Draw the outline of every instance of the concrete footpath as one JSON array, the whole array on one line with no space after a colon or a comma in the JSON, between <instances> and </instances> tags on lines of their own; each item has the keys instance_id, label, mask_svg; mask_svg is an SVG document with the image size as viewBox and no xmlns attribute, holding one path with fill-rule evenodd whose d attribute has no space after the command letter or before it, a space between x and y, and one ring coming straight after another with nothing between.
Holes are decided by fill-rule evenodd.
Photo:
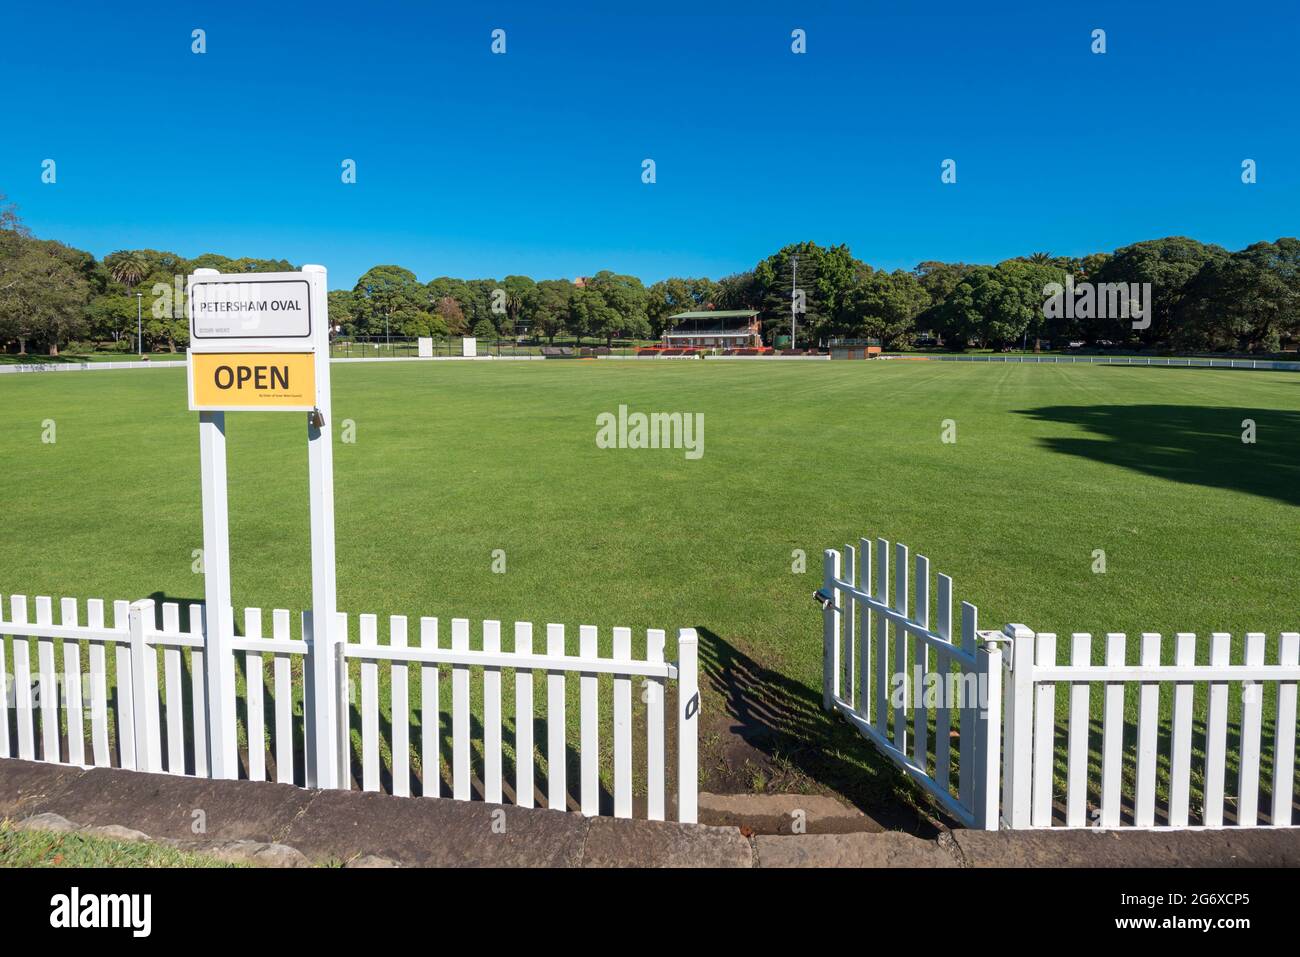
<instances>
[{"instance_id":1,"label":"concrete footpath","mask_svg":"<svg viewBox=\"0 0 1300 957\"><path fill-rule=\"evenodd\" d=\"M748 836L741 828L582 817L577 814L441 799L401 798L372 793L308 790L276 783L210 780L110 769L83 769L0 758L0 815L27 827L84 831L117 838L161 840L180 848L264 865L576 867L1113 867L1300 866L1300 829L1255 829L1179 832L1056 831L986 832L956 831L931 841L895 831Z\"/></svg>"}]
</instances>

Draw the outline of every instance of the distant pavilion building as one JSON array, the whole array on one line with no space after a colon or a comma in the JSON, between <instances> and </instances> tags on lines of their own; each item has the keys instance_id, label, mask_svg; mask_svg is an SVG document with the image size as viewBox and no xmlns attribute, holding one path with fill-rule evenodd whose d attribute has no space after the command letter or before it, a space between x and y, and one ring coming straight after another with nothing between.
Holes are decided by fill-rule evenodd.
<instances>
[{"instance_id":1,"label":"distant pavilion building","mask_svg":"<svg viewBox=\"0 0 1300 957\"><path fill-rule=\"evenodd\" d=\"M669 325L663 334L663 347L668 348L722 348L727 349L758 348L762 346L759 312L747 310L685 311L669 317Z\"/></svg>"}]
</instances>

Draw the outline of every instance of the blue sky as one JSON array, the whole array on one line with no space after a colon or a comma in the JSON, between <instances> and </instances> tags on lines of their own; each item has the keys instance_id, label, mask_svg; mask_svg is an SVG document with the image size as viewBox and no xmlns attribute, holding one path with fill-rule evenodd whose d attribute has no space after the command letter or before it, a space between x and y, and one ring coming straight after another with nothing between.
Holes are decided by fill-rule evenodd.
<instances>
[{"instance_id":1,"label":"blue sky","mask_svg":"<svg viewBox=\"0 0 1300 957\"><path fill-rule=\"evenodd\" d=\"M324 263L338 288L375 263L403 264L421 277L569 277L608 268L654 281L669 275L722 275L746 268L789 241L845 242L873 266L909 268L924 258L988 263L1037 250L1078 255L1173 233L1235 247L1300 231L1300 109L1294 77L1300 18L1297 3L1013 3L805 2L480 5L421 2L219 4L190 2L7 4L0 12L5 113L0 129L0 184L36 233L103 254L131 246ZM1258 184L1240 183L1242 159L1258 161ZM1107 30L1107 54L1089 52L1093 28ZM207 30L207 54L190 53L192 29ZM807 54L790 53L792 29L807 30ZM506 29L507 54L490 53L492 29ZM957 160L957 184L940 183L940 163ZM41 184L41 162L57 161L57 184ZM357 162L357 184L339 181L344 158ZM640 182L644 158L657 162L657 183Z\"/></svg>"}]
</instances>

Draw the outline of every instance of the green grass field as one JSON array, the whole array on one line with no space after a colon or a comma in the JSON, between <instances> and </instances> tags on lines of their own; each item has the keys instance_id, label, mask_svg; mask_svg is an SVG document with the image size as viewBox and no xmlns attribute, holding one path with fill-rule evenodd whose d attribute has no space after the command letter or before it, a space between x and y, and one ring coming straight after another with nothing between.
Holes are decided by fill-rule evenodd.
<instances>
[{"instance_id":1,"label":"green grass field","mask_svg":"<svg viewBox=\"0 0 1300 957\"><path fill-rule=\"evenodd\" d=\"M701 628L706 671L719 677L704 700L719 722L704 740L706 761L726 764L726 727L773 725L775 738L757 744L797 778L838 784L859 775L893 788L865 745L820 717L820 616L809 596L820 582L820 551L867 535L905 542L954 579L956 598L979 604L983 628L1020 620L1039 631L1127 631L1133 652L1141 631L1266 631L1295 630L1300 606L1300 375L1278 373L1082 366L964 364L898 360L867 363L579 362L337 364L333 365L339 608L344 611L567 623L576 649L576 625ZM0 594L201 600L204 581L190 569L201 540L197 416L187 411L183 369L0 376ZM235 604L301 609L310 598L303 415L228 415L232 568ZM704 457L692 462L679 450L599 449L595 417L622 404L634 411L701 412L705 420ZM355 444L337 442L346 419L355 422ZM945 419L955 420L957 442L940 442ZM1246 418L1256 421L1257 442L1241 442ZM506 551L506 574L491 571L496 548ZM807 554L807 573L791 572L797 548ZM1105 549L1107 572L1093 573L1095 549ZM41 442L47 419L55 422L57 442Z\"/></svg>"},{"instance_id":2,"label":"green grass field","mask_svg":"<svg viewBox=\"0 0 1300 957\"><path fill-rule=\"evenodd\" d=\"M241 866L224 862L213 857L178 850L165 844L146 841L123 841L84 833L18 829L8 820L0 820L0 867L156 868L160 867L221 868Z\"/></svg>"}]
</instances>

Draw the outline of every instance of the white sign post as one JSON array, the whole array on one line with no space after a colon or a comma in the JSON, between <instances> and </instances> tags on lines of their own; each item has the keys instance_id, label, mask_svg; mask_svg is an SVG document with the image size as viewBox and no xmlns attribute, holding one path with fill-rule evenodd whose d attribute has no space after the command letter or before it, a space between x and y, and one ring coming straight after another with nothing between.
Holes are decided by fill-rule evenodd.
<instances>
[{"instance_id":1,"label":"white sign post","mask_svg":"<svg viewBox=\"0 0 1300 957\"><path fill-rule=\"evenodd\" d=\"M199 411L203 516L209 749L213 778L237 778L234 660L231 645L234 632L229 553L225 427L225 410L307 411L312 577L311 633L303 636L311 645L308 664L313 674L303 684L314 691L306 702L306 785L335 789L341 782L338 733L336 590L327 273L323 266L307 265L298 273L225 274L209 269L196 270L186 287L191 339L188 361L190 407Z\"/></svg>"}]
</instances>

